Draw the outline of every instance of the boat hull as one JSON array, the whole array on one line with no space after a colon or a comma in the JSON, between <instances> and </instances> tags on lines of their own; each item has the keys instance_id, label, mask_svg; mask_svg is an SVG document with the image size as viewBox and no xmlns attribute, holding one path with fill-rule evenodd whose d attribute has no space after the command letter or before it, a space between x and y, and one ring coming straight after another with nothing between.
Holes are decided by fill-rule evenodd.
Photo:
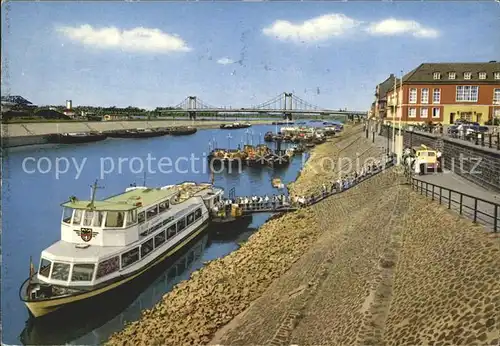
<instances>
[{"instance_id":1,"label":"boat hull","mask_svg":"<svg viewBox=\"0 0 500 346\"><path fill-rule=\"evenodd\" d=\"M197 132L197 129L195 128L191 128L187 129L173 129L170 131L170 135L174 136L189 135L193 134Z\"/></svg>"},{"instance_id":2,"label":"boat hull","mask_svg":"<svg viewBox=\"0 0 500 346\"><path fill-rule=\"evenodd\" d=\"M147 138L163 136L169 133L167 132L169 131L162 131L140 132L119 131L117 131L119 132L110 132L107 136L114 138Z\"/></svg>"},{"instance_id":3,"label":"boat hull","mask_svg":"<svg viewBox=\"0 0 500 346\"><path fill-rule=\"evenodd\" d=\"M94 331L100 334L101 327L107 324L130 319L140 315L142 310L149 307L151 303L155 305L170 288L172 284L178 282L178 277L188 272L192 263L200 259L204 251L212 239L212 235L207 229L176 253L145 273L137 280L133 280L127 284L88 300L78 302L47 316L36 319L32 318L28 319L26 325L19 338L22 345L66 345Z\"/></svg>"},{"instance_id":4,"label":"boat hull","mask_svg":"<svg viewBox=\"0 0 500 346\"><path fill-rule=\"evenodd\" d=\"M178 243L170 248L147 266L136 271L105 286L76 295L36 301L27 301L21 297L33 317L40 318L55 312L60 309L68 307L76 303L99 296L123 285L135 279L166 259L175 254L208 227L209 222L205 222ZM20 295L23 288L28 280L21 286Z\"/></svg>"},{"instance_id":5,"label":"boat hull","mask_svg":"<svg viewBox=\"0 0 500 346\"><path fill-rule=\"evenodd\" d=\"M82 136L78 136L59 134L48 135L48 141L51 143L72 144L83 143L95 142L107 139L107 134L91 134Z\"/></svg>"}]
</instances>

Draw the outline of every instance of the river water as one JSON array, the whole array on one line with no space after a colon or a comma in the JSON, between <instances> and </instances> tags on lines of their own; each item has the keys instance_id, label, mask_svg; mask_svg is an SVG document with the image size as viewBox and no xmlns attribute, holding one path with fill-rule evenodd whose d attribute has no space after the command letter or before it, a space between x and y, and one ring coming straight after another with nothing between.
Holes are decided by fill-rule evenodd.
<instances>
[{"instance_id":1,"label":"river water","mask_svg":"<svg viewBox=\"0 0 500 346\"><path fill-rule=\"evenodd\" d=\"M168 136L146 139L108 139L101 142L72 145L50 145L14 148L4 152L2 202L3 211L2 254L2 342L9 344L27 343L32 344L99 344L106 340L110 334L121 329L126 321L138 320L141 310L151 307L179 281L187 279L192 272L202 267L204 262L224 256L238 248L238 244L243 241L268 219L269 214L256 215L247 229L235 230L221 238L210 232L204 233L150 277L139 279L142 285L119 297L111 305L103 306L101 311L90 311L91 317L81 318L79 311L73 318L48 324L26 323L29 313L19 298L19 287L29 274L29 259L31 255L37 268L41 251L60 238L60 204L73 195L83 199L89 198L91 184L97 179L102 189L96 190L98 199L121 192L132 183L160 186L188 181L205 182L210 181L210 174L205 158L209 149L209 141L215 141L218 147L234 147L245 142L262 143L265 131L276 131L276 127L271 125L256 125L249 129L229 130L212 129L200 130L195 135L174 137ZM236 169L231 172L225 171L215 174L215 185L223 187L227 194L234 186L236 195L258 195L280 193L271 186L271 178L280 177L285 184L294 180L305 161L305 157L296 156L288 167L278 170L267 168L244 168L240 174Z\"/></svg>"}]
</instances>

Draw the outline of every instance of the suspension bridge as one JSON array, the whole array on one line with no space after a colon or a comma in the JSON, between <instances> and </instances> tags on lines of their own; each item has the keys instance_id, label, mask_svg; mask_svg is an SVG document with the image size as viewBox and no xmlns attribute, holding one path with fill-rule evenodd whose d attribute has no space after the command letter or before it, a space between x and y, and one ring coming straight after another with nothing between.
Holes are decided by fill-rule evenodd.
<instances>
[{"instance_id":1,"label":"suspension bridge","mask_svg":"<svg viewBox=\"0 0 500 346\"><path fill-rule=\"evenodd\" d=\"M234 113L256 114L281 115L286 119L292 120L292 114L317 115L340 115L348 117L362 117L367 115L366 111L339 110L327 109L312 104L291 93L284 92L267 101L247 108L229 107L219 107L211 105L196 96L188 96L174 107L165 109L166 112L178 112L187 113L191 119L195 119L197 114L203 112L212 113L236 114Z\"/></svg>"}]
</instances>

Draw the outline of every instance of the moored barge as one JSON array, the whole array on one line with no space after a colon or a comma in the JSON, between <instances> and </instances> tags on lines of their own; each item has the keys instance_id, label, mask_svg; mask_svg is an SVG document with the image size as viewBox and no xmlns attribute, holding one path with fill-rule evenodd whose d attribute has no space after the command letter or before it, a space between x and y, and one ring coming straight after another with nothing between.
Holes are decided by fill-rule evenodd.
<instances>
[{"instance_id":1,"label":"moored barge","mask_svg":"<svg viewBox=\"0 0 500 346\"><path fill-rule=\"evenodd\" d=\"M107 135L101 132L87 132L83 133L68 133L52 134L48 135L47 139L49 143L72 144L93 142L100 141L106 139Z\"/></svg>"},{"instance_id":2,"label":"moored barge","mask_svg":"<svg viewBox=\"0 0 500 346\"><path fill-rule=\"evenodd\" d=\"M197 132L197 128L190 126L183 126L179 127L174 127L170 129L169 133L174 136L189 135L193 134Z\"/></svg>"},{"instance_id":3,"label":"moored barge","mask_svg":"<svg viewBox=\"0 0 500 346\"><path fill-rule=\"evenodd\" d=\"M163 136L168 134L168 130L163 129L141 128L137 128L137 129L110 131L108 134L109 137L116 138L147 138Z\"/></svg>"}]
</instances>

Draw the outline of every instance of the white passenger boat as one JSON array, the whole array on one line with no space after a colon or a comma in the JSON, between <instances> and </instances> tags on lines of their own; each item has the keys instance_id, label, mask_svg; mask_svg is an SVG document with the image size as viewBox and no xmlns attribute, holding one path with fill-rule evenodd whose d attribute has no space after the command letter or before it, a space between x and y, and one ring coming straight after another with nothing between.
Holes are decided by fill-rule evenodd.
<instances>
[{"instance_id":1,"label":"white passenger boat","mask_svg":"<svg viewBox=\"0 0 500 346\"><path fill-rule=\"evenodd\" d=\"M38 273L31 264L29 277L20 288L20 297L34 317L40 317L71 304L101 295L134 279L176 252L202 232L209 225L211 209L223 198L224 191L208 183L198 184L188 182L177 185L171 185L160 188L134 187L127 188L125 192L108 198L102 201L95 201L96 184L94 184L92 199L88 201L83 201L73 197L67 202L62 204L63 212L61 223L61 239L42 251Z\"/></svg>"}]
</instances>

